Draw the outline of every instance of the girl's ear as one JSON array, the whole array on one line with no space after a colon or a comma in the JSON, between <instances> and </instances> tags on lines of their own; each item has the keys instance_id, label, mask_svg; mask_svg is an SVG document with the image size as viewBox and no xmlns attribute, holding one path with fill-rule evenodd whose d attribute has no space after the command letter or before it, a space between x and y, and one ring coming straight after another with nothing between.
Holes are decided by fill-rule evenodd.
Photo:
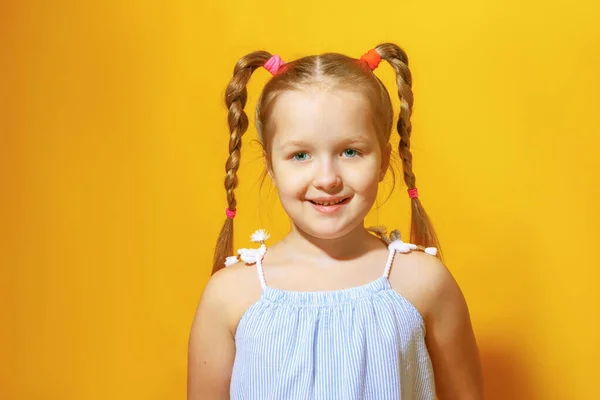
<instances>
[{"instance_id":1,"label":"girl's ear","mask_svg":"<svg viewBox=\"0 0 600 400\"><path fill-rule=\"evenodd\" d=\"M274 185L275 187L276 185L276 181L272 169L270 160L266 152L266 151L263 150L263 158L265 166L265 167L270 178Z\"/></svg>"},{"instance_id":2,"label":"girl's ear","mask_svg":"<svg viewBox=\"0 0 600 400\"><path fill-rule=\"evenodd\" d=\"M380 177L379 181L381 182L383 180L388 169L390 164L391 153L392 147L391 149L391 144L388 142L386 145L382 154L382 159Z\"/></svg>"}]
</instances>

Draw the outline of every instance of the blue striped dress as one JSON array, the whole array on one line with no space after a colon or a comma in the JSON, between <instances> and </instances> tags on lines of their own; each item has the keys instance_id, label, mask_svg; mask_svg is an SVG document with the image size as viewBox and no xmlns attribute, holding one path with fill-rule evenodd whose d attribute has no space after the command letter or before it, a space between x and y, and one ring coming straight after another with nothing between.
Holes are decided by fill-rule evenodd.
<instances>
[{"instance_id":1,"label":"blue striped dress","mask_svg":"<svg viewBox=\"0 0 600 400\"><path fill-rule=\"evenodd\" d=\"M230 387L230 399L235 400L316 399L376 400L435 400L435 391L432 365L425 343L425 326L421 315L411 303L390 287L388 277L396 250L390 244L390 253L382 276L364 285L335 291L309 292L288 291L267 286L260 257L255 264L262 289L261 298L245 312L240 321L235 336L236 352Z\"/></svg>"}]
</instances>

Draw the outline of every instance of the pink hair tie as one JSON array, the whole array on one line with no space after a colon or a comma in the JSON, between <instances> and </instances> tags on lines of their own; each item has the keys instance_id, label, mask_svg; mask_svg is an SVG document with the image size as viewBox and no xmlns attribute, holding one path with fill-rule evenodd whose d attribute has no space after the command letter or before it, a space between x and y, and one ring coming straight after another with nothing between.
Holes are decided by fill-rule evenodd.
<instances>
[{"instance_id":1,"label":"pink hair tie","mask_svg":"<svg viewBox=\"0 0 600 400\"><path fill-rule=\"evenodd\" d=\"M413 188L415 189L409 189L408 192L409 196L411 199L419 197L417 188Z\"/></svg>"},{"instance_id":2,"label":"pink hair tie","mask_svg":"<svg viewBox=\"0 0 600 400\"><path fill-rule=\"evenodd\" d=\"M231 210L228 208L226 208L226 214L227 218L233 219L236 215L236 209Z\"/></svg>"},{"instance_id":3,"label":"pink hair tie","mask_svg":"<svg viewBox=\"0 0 600 400\"><path fill-rule=\"evenodd\" d=\"M267 69L273 76L277 74L281 66L285 64L283 60L277 55L272 55L270 59L263 65L265 69Z\"/></svg>"}]
</instances>

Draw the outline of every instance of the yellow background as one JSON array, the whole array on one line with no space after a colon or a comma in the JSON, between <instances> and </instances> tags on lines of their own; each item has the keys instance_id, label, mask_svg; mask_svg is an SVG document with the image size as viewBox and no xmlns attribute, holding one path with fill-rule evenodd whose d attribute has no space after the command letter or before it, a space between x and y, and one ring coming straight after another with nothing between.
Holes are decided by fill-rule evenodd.
<instances>
[{"instance_id":1,"label":"yellow background","mask_svg":"<svg viewBox=\"0 0 600 400\"><path fill-rule=\"evenodd\" d=\"M214 241L224 219L225 198L223 184L228 135L222 94L238 57L261 48L288 59L334 50L357 57L380 42L395 41L408 52L414 77L413 152L420 195L437 228L448 264L468 299L482 356L488 399L598 399L598 315L599 186L600 7L596 1L440 1L236 1L142 0L85 2L57 0L52 2L5 1L0 4L0 69L1 284L0 399L185 399L187 338L196 304L209 275ZM247 247L249 234L260 226L269 229L277 240L289 226L272 189L257 185L262 166L252 124L244 143L235 245ZM367 218L406 230L409 203L401 181L390 200ZM268 73L259 69L249 84L249 115ZM384 63L376 73L384 79L397 104L391 68ZM390 187L389 179L382 187L382 201Z\"/></svg>"}]
</instances>

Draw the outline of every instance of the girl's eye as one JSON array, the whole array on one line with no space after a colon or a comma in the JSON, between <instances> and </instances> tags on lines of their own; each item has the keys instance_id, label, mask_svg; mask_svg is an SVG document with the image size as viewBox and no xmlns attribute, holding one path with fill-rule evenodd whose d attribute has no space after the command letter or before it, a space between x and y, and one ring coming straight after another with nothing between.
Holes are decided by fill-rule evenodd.
<instances>
[{"instance_id":1,"label":"girl's eye","mask_svg":"<svg viewBox=\"0 0 600 400\"><path fill-rule=\"evenodd\" d=\"M308 153L304 152L299 152L295 154L291 157L296 161L304 161L308 159Z\"/></svg>"},{"instance_id":2,"label":"girl's eye","mask_svg":"<svg viewBox=\"0 0 600 400\"><path fill-rule=\"evenodd\" d=\"M358 155L358 151L357 151L353 149L345 149L343 153L345 157L351 158L355 157Z\"/></svg>"}]
</instances>

